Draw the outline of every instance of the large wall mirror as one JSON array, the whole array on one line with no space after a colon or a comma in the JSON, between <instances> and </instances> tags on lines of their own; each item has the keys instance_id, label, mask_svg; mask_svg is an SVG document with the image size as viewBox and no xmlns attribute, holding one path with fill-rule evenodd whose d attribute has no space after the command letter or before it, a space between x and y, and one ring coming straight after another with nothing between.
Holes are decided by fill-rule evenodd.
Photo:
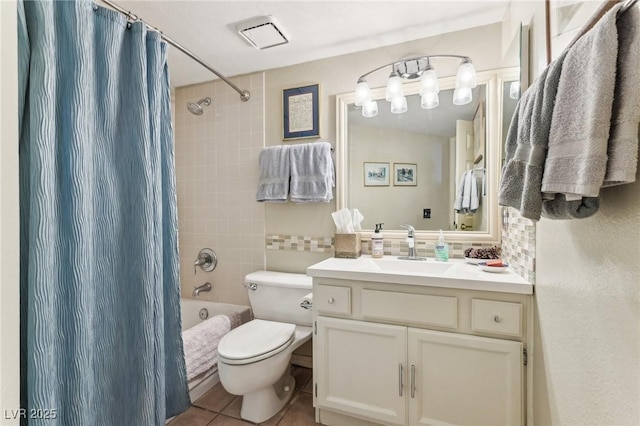
<instances>
[{"instance_id":1,"label":"large wall mirror","mask_svg":"<svg viewBox=\"0 0 640 426\"><path fill-rule=\"evenodd\" d=\"M373 89L371 93L374 99L380 99L377 116L369 118L362 117L361 108L354 105L355 93L337 95L337 123L338 127L337 156L338 179L337 184L337 208L358 208L364 216L363 230L371 231L376 223L385 222L385 238L404 238L407 234L399 225L410 224L415 227L420 238L435 239L440 229L446 231L448 240L500 243L500 215L497 200L498 182L501 168L503 139L517 100L511 98L515 88L512 82L519 82L519 68L504 69L479 72L471 103L461 106L453 105L452 97L455 81L454 77L440 79L440 102L437 108L426 110L420 107L419 82L404 84L404 90L408 103L408 111L402 114L390 113L383 88ZM454 211L454 205L462 177L467 170L472 170L476 180L479 205L474 213Z\"/></svg>"}]
</instances>

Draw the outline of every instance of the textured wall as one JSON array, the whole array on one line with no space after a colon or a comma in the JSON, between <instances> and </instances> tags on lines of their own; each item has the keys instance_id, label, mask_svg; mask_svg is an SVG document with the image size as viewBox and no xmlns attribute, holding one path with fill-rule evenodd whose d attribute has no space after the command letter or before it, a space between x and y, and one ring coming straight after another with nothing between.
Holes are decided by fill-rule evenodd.
<instances>
[{"instance_id":1,"label":"textured wall","mask_svg":"<svg viewBox=\"0 0 640 426\"><path fill-rule=\"evenodd\" d=\"M536 313L534 359L534 417L536 425L640 425L640 294L640 182L629 185L601 190L601 210L594 216L585 220L562 221L541 220L536 227L535 295ZM543 2L523 2L511 1L511 18L531 25L531 60L534 78L546 64L544 43L545 19Z\"/></svg>"}]
</instances>

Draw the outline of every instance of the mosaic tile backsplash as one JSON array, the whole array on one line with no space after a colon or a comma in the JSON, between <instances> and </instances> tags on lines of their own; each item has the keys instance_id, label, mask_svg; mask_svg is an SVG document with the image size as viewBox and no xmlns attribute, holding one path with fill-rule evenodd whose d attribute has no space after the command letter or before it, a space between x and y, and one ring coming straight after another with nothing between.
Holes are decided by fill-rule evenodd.
<instances>
[{"instance_id":1,"label":"mosaic tile backsplash","mask_svg":"<svg viewBox=\"0 0 640 426\"><path fill-rule=\"evenodd\" d=\"M266 249L271 250L288 250L299 251L322 252L329 253L334 251L334 241L333 237L315 237L288 235L266 235Z\"/></svg>"},{"instance_id":2,"label":"mosaic tile backsplash","mask_svg":"<svg viewBox=\"0 0 640 426\"><path fill-rule=\"evenodd\" d=\"M502 241L503 257L509 264L512 270L530 283L535 284L535 262L536 230L535 223L528 219L524 218L513 208L503 209L502 222Z\"/></svg>"},{"instance_id":3,"label":"mosaic tile backsplash","mask_svg":"<svg viewBox=\"0 0 640 426\"><path fill-rule=\"evenodd\" d=\"M332 253L334 250L334 237L317 237L286 235L266 235L266 248L269 250L285 250L319 252ZM384 240L384 254L392 256L400 256L408 254L408 246L404 240ZM494 246L490 244L466 243L450 243L450 258L464 258L464 249L471 247L477 248L481 247L485 248ZM416 241L415 247L417 256L430 257L435 257L433 241ZM371 247L370 240L362 240L362 254L371 254Z\"/></svg>"}]
</instances>

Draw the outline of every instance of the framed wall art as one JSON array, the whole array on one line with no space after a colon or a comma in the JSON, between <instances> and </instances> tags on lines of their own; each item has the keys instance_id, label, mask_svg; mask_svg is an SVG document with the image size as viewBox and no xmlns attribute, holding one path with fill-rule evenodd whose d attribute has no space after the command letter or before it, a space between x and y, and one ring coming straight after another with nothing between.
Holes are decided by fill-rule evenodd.
<instances>
[{"instance_id":1,"label":"framed wall art","mask_svg":"<svg viewBox=\"0 0 640 426\"><path fill-rule=\"evenodd\" d=\"M403 163L394 163L394 178L393 182L394 186L417 186L417 164Z\"/></svg>"},{"instance_id":2,"label":"framed wall art","mask_svg":"<svg viewBox=\"0 0 640 426\"><path fill-rule=\"evenodd\" d=\"M287 89L283 90L283 140L319 137L319 85L316 84L307 86Z\"/></svg>"},{"instance_id":3,"label":"framed wall art","mask_svg":"<svg viewBox=\"0 0 640 426\"><path fill-rule=\"evenodd\" d=\"M364 162L364 186L389 186L390 179L389 178L389 163Z\"/></svg>"}]
</instances>

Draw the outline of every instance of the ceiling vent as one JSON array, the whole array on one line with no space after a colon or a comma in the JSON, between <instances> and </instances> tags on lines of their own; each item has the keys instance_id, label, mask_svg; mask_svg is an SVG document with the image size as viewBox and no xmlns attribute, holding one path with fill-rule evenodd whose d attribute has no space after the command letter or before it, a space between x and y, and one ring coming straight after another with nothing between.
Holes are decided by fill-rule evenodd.
<instances>
[{"instance_id":1,"label":"ceiling vent","mask_svg":"<svg viewBox=\"0 0 640 426\"><path fill-rule=\"evenodd\" d=\"M289 40L282 28L272 16L263 16L250 19L242 22L237 25L237 29L240 35L248 41L251 45L260 50L269 48L288 43Z\"/></svg>"}]
</instances>

